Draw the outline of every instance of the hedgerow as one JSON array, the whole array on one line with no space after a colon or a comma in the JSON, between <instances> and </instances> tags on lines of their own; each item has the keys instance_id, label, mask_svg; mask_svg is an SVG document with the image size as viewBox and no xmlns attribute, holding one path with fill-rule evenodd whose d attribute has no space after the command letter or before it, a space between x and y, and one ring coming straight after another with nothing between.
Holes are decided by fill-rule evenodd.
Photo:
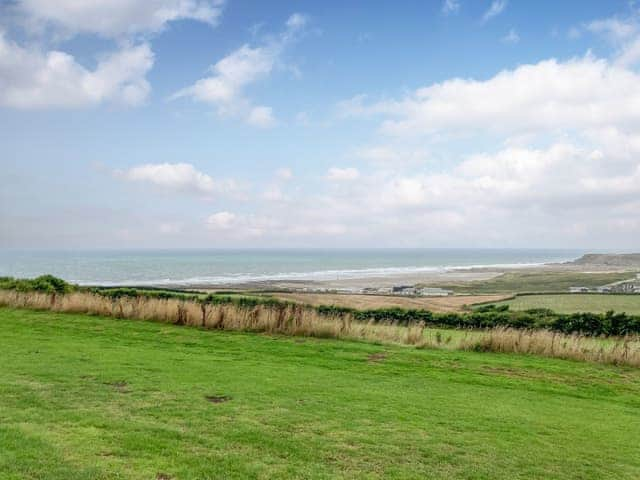
<instances>
[{"instance_id":1,"label":"hedgerow","mask_svg":"<svg viewBox=\"0 0 640 480\"><path fill-rule=\"evenodd\" d=\"M389 308L362 310L343 307L322 305L317 307L309 306L304 307L314 309L321 315L339 317L348 316L358 321L404 325L418 324L461 329L484 329L502 327L521 329L545 329L568 334L577 333L596 336L621 336L640 333L640 317L611 311L603 314L586 312L567 314L560 314L548 309L532 309L524 311L510 311L507 305L484 305L471 312L434 313L430 311L417 309ZM211 294L205 296L191 293L130 288L84 288L73 285L51 275L45 275L32 279L16 279L9 277L0 277L0 289L11 289L22 292L33 291L55 294L63 294L75 291L84 291L115 299L126 297L147 297L165 299L173 299L204 304L232 304L242 308L251 309L261 305L275 307L290 307L292 303L268 297L237 295Z\"/></svg>"}]
</instances>

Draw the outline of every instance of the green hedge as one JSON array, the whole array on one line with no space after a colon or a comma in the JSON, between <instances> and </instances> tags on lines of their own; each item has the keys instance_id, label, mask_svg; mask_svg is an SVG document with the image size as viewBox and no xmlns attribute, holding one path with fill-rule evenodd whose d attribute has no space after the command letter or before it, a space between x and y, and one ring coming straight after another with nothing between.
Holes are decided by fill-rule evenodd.
<instances>
[{"instance_id":1,"label":"green hedge","mask_svg":"<svg viewBox=\"0 0 640 480\"><path fill-rule=\"evenodd\" d=\"M578 333L590 335L622 336L632 334L640 334L640 317L611 311L604 314L594 313L582 313L560 314L548 309L532 309L524 311L510 311L507 305L484 305L471 312L457 313L434 313L428 310L393 308L362 310L333 306L304 307L315 308L320 315L335 316L349 315L360 321L389 322L405 325L422 322L426 325L461 329L479 329L501 327L529 329L547 329L564 333ZM142 296L154 298L175 299L213 304L232 304L247 308L253 308L259 305L275 307L290 307L296 304L269 297L215 294L204 296L189 292L177 292L158 290L141 290L133 288L82 288L50 275L44 275L33 279L16 279L9 277L0 277L0 289L11 289L19 291L33 291L62 294L74 291L87 291L115 299L126 297L137 297Z\"/></svg>"},{"instance_id":2,"label":"green hedge","mask_svg":"<svg viewBox=\"0 0 640 480\"><path fill-rule=\"evenodd\" d=\"M569 334L578 333L589 335L621 336L640 333L640 317L611 311L604 314L594 313L582 313L560 314L548 309L532 309L524 311L510 311L507 305L485 305L472 312L435 313L428 311L396 308L369 310L360 310L331 306L321 306L316 309L321 313L327 315L351 314L356 319L368 321L391 321L402 324L422 322L431 326L464 329L479 329L501 327L528 329L547 329Z\"/></svg>"},{"instance_id":3,"label":"green hedge","mask_svg":"<svg viewBox=\"0 0 640 480\"><path fill-rule=\"evenodd\" d=\"M34 291L49 293L68 293L78 288L77 287L51 275L43 275L32 279L17 279L10 277L0 277L0 289L10 289L23 292Z\"/></svg>"}]
</instances>

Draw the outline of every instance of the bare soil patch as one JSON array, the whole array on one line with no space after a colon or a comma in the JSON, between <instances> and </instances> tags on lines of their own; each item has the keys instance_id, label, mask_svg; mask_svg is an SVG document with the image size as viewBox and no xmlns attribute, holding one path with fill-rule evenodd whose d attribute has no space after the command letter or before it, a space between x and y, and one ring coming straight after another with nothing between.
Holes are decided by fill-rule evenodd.
<instances>
[{"instance_id":1,"label":"bare soil patch","mask_svg":"<svg viewBox=\"0 0 640 480\"><path fill-rule=\"evenodd\" d=\"M127 387L128 387L128 383L125 381L118 381L114 382L109 382L105 384L108 385L112 387L116 390L121 393L128 393L129 391Z\"/></svg>"},{"instance_id":2,"label":"bare soil patch","mask_svg":"<svg viewBox=\"0 0 640 480\"><path fill-rule=\"evenodd\" d=\"M228 401L232 399L232 397L223 395L221 396L205 396L206 400L212 403L223 403Z\"/></svg>"},{"instance_id":3,"label":"bare soil patch","mask_svg":"<svg viewBox=\"0 0 640 480\"><path fill-rule=\"evenodd\" d=\"M388 355L384 352L379 352L377 353L371 354L367 357L367 361L371 363L377 363L382 361L386 359Z\"/></svg>"}]
</instances>

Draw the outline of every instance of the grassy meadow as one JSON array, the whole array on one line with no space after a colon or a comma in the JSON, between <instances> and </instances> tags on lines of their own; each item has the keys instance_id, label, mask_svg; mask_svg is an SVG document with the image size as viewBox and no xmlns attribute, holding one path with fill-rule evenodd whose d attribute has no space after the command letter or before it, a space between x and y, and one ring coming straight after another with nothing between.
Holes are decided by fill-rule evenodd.
<instances>
[{"instance_id":1,"label":"grassy meadow","mask_svg":"<svg viewBox=\"0 0 640 480\"><path fill-rule=\"evenodd\" d=\"M536 308L543 308L550 309L556 312L561 313L587 312L604 313L608 311L623 312L634 315L640 315L640 295L583 294L560 294L546 295L522 295L500 303L501 304L507 304L511 310L521 311Z\"/></svg>"},{"instance_id":2,"label":"grassy meadow","mask_svg":"<svg viewBox=\"0 0 640 480\"><path fill-rule=\"evenodd\" d=\"M596 287L622 280L626 280L634 277L636 273L622 272L600 272L594 273L547 271L529 271L527 272L506 272L492 279L444 285L438 284L437 286L453 290L457 293L476 294L490 294L501 293L506 294L540 292L568 292L569 288L573 286Z\"/></svg>"},{"instance_id":3,"label":"grassy meadow","mask_svg":"<svg viewBox=\"0 0 640 480\"><path fill-rule=\"evenodd\" d=\"M640 474L640 369L527 356L424 349L356 342L208 330L84 315L0 308L0 471L3 479L65 479L363 478L570 479L637 479Z\"/></svg>"}]
</instances>

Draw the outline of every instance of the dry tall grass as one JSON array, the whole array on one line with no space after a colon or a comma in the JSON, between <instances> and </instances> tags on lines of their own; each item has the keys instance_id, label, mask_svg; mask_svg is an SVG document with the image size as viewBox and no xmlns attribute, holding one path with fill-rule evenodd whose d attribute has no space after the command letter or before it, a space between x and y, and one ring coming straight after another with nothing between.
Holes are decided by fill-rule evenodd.
<instances>
[{"instance_id":1,"label":"dry tall grass","mask_svg":"<svg viewBox=\"0 0 640 480\"><path fill-rule=\"evenodd\" d=\"M510 328L497 328L488 330L476 338L466 339L460 342L459 348L466 350L483 351L509 353L521 353L538 355L548 357L624 365L640 367L640 338L633 336L618 338L601 338L587 337L575 334L568 335L546 330L521 330Z\"/></svg>"},{"instance_id":2,"label":"dry tall grass","mask_svg":"<svg viewBox=\"0 0 640 480\"><path fill-rule=\"evenodd\" d=\"M118 318L148 320L213 329L260 332L298 336L359 340L412 345L420 345L424 336L424 324L406 327L391 324L354 321L350 315L320 315L315 308L299 305L260 305L248 307L231 304L209 304L177 299L163 299L143 296L112 298L86 292L77 292L61 295L32 292L19 292L11 290L0 290L0 305L23 308L44 309L55 311L107 316Z\"/></svg>"},{"instance_id":3,"label":"dry tall grass","mask_svg":"<svg viewBox=\"0 0 640 480\"><path fill-rule=\"evenodd\" d=\"M0 290L0 306L49 310L63 312L108 316L117 318L147 320L212 329L259 332L298 336L358 340L380 343L391 343L417 346L416 347L531 354L548 357L607 363L640 367L640 339L636 337L600 339L578 335L568 335L542 330L522 330L505 328L468 332L456 335L442 335L439 331L426 333L424 324L405 326L389 323L380 323L355 321L349 314L320 315L315 308L301 305L259 305L250 307L233 304L208 304L187 300L154 298L145 296L112 298L86 292L76 292L63 295L7 290Z\"/></svg>"}]
</instances>

